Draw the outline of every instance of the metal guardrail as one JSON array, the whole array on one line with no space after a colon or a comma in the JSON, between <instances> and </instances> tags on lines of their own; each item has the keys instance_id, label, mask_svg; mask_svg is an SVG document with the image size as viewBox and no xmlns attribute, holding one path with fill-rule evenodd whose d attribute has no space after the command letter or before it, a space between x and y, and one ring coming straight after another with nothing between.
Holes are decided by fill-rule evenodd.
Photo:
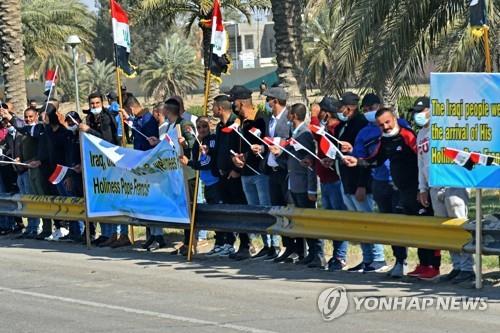
<instances>
[{"instance_id":1,"label":"metal guardrail","mask_svg":"<svg viewBox=\"0 0 500 333\"><path fill-rule=\"evenodd\" d=\"M495 214L491 215L486 215L482 220L482 232L483 236L482 243L482 254L489 255L500 255L500 214ZM476 221L471 221L464 225L464 229L473 234L474 234L476 226ZM464 246L464 251L473 253L475 249L475 236L469 243Z\"/></svg>"},{"instance_id":2,"label":"metal guardrail","mask_svg":"<svg viewBox=\"0 0 500 333\"><path fill-rule=\"evenodd\" d=\"M473 243L471 233L465 227L466 219L450 219L435 217L422 217L393 214L365 213L316 209L302 209L291 207L265 207L242 205L198 205L196 217L196 228L221 231L268 233L297 237L346 240L358 242L378 243L414 247L418 247L460 251L464 249L464 245ZM84 198L55 197L26 195L0 195L0 215L10 215L28 217L43 217L64 220L85 220ZM121 223L139 225L165 225L164 223L121 216L113 217L90 218L89 221L108 223ZM168 224L168 228L186 228L186 224ZM473 253L473 248L466 246L466 250ZM500 240L500 231L495 237Z\"/></svg>"}]
</instances>

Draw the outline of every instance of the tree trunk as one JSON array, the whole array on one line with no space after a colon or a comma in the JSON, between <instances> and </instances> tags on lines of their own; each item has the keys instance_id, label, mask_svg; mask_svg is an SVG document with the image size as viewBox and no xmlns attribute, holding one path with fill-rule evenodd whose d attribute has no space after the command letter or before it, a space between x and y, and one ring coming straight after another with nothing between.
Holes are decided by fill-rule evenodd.
<instances>
[{"instance_id":1,"label":"tree trunk","mask_svg":"<svg viewBox=\"0 0 500 333\"><path fill-rule=\"evenodd\" d=\"M306 98L303 70L302 25L303 2L294 0L271 0L274 25L276 50L276 58L278 66L277 73L280 83L286 90L289 96L289 101L300 101L304 102Z\"/></svg>"},{"instance_id":2,"label":"tree trunk","mask_svg":"<svg viewBox=\"0 0 500 333\"><path fill-rule=\"evenodd\" d=\"M210 52L211 32L211 28L202 28L203 36L203 53L205 69L205 86L204 93L206 93L207 73L210 62ZM220 92L220 86L219 82L212 77L210 80L210 84L208 94L208 104L206 107L206 115L212 118L213 116L212 108L213 106L213 100Z\"/></svg>"},{"instance_id":3,"label":"tree trunk","mask_svg":"<svg viewBox=\"0 0 500 333\"><path fill-rule=\"evenodd\" d=\"M24 66L25 59L22 39L21 4L21 0L0 0L0 52L3 69L4 84L6 100L13 103L17 113L21 113L25 110L27 99Z\"/></svg>"}]
</instances>

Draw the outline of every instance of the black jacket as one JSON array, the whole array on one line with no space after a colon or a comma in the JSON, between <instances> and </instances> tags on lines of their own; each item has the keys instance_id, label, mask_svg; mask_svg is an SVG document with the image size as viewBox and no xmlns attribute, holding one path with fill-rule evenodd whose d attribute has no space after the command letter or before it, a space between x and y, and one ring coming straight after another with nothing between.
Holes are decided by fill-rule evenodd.
<instances>
[{"instance_id":1,"label":"black jacket","mask_svg":"<svg viewBox=\"0 0 500 333\"><path fill-rule=\"evenodd\" d=\"M337 170L340 176L343 187L346 194L355 194L357 187L366 187L367 193L371 193L371 173L368 169L360 167L349 168L339 161L337 164ZM334 129L334 136L340 140L348 142L354 147L355 141L358 134L368 123L367 119L358 110L355 115L346 122L343 122Z\"/></svg>"},{"instance_id":2,"label":"black jacket","mask_svg":"<svg viewBox=\"0 0 500 333\"><path fill-rule=\"evenodd\" d=\"M197 141L194 144L192 148L192 159L188 162L188 166L195 170L211 170L213 176L218 177L220 176L215 162L213 156L215 152L216 142L216 138L215 134L210 134L201 141L202 145L206 146L208 150L207 154L208 158L203 161L199 161L200 147Z\"/></svg>"},{"instance_id":3,"label":"black jacket","mask_svg":"<svg viewBox=\"0 0 500 333\"><path fill-rule=\"evenodd\" d=\"M374 154L367 159L359 159L358 166L371 167L378 166L384 163L388 158L390 162L390 172L394 183L397 188L403 190L418 189L418 159L417 152L416 135L412 130L402 127L399 134L393 137L382 137Z\"/></svg>"},{"instance_id":4,"label":"black jacket","mask_svg":"<svg viewBox=\"0 0 500 333\"><path fill-rule=\"evenodd\" d=\"M86 121L90 129L88 133L98 137L115 145L119 145L120 143L117 134L117 125L114 117L107 109L103 108L101 113L99 115L95 115L91 113L88 114Z\"/></svg>"},{"instance_id":5,"label":"black jacket","mask_svg":"<svg viewBox=\"0 0 500 333\"><path fill-rule=\"evenodd\" d=\"M232 148L234 143L238 140L239 136L234 131L230 133L226 133L222 132L222 129L228 127L234 123L237 118L236 114L232 114L225 125L221 122L217 125L216 130L215 157L216 165L217 169L221 171L225 175L231 171L235 171L241 174L242 169L235 166L232 160L232 155L230 151Z\"/></svg>"}]
</instances>

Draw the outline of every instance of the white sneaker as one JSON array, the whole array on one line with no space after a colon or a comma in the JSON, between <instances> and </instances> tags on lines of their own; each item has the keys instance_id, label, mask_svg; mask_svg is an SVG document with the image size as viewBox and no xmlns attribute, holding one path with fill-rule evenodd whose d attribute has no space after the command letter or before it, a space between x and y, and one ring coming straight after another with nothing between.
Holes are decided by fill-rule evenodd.
<instances>
[{"instance_id":1,"label":"white sneaker","mask_svg":"<svg viewBox=\"0 0 500 333\"><path fill-rule=\"evenodd\" d=\"M229 244L225 244L222 249L219 253L219 256L226 257L230 255L235 253L236 252L235 248L231 245Z\"/></svg>"},{"instance_id":2,"label":"white sneaker","mask_svg":"<svg viewBox=\"0 0 500 333\"><path fill-rule=\"evenodd\" d=\"M66 228L62 227L58 229L57 229L49 236L45 238L45 240L50 241L59 241L59 239L69 234L69 232Z\"/></svg>"}]
</instances>

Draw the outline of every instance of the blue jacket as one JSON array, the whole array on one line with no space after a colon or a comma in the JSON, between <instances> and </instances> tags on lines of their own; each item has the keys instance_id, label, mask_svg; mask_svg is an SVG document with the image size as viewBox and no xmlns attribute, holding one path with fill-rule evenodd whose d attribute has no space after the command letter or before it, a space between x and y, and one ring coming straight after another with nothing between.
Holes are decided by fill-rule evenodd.
<instances>
[{"instance_id":1,"label":"blue jacket","mask_svg":"<svg viewBox=\"0 0 500 333\"><path fill-rule=\"evenodd\" d=\"M110 112L115 118L115 120L117 124L117 135L118 137L122 137L123 135L121 117L120 119L119 110L120 108L118 103L114 101L109 105L108 109Z\"/></svg>"},{"instance_id":2,"label":"blue jacket","mask_svg":"<svg viewBox=\"0 0 500 333\"><path fill-rule=\"evenodd\" d=\"M357 135L353 149L353 156L360 158L367 158L375 153L381 137L381 129L375 124L370 122ZM377 167L372 170L372 179L380 181L392 181L390 174L390 163L387 159L382 166ZM402 127L411 128L406 120L399 118L397 123Z\"/></svg>"},{"instance_id":3,"label":"blue jacket","mask_svg":"<svg viewBox=\"0 0 500 333\"><path fill-rule=\"evenodd\" d=\"M159 137L159 131L158 124L156 120L149 111L145 113L145 114L139 117L133 117L133 126L147 137ZM133 141L134 149L139 150L145 151L153 148L145 138L134 130L132 130L133 136Z\"/></svg>"}]
</instances>

